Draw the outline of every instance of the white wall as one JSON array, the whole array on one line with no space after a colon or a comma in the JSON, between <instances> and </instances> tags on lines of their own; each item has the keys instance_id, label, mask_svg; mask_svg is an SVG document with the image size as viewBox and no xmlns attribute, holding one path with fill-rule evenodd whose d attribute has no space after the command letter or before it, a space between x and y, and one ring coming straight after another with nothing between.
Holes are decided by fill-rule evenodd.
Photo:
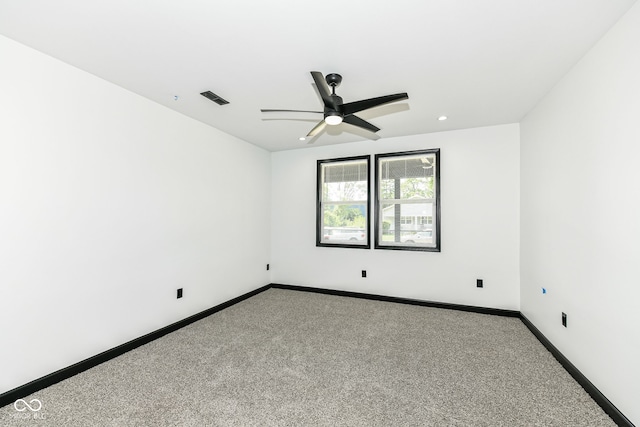
<instances>
[{"instance_id":1,"label":"white wall","mask_svg":"<svg viewBox=\"0 0 640 427\"><path fill-rule=\"evenodd\" d=\"M0 271L0 389L1 393L269 283L265 266L269 259L270 153L0 36ZM176 300L176 288L184 287L184 298ZM240 230L226 226L241 221Z\"/></svg>"},{"instance_id":2,"label":"white wall","mask_svg":"<svg viewBox=\"0 0 640 427\"><path fill-rule=\"evenodd\" d=\"M319 287L469 305L519 310L519 126L517 124L369 141L272 153L272 280L277 283ZM441 253L385 250L315 247L316 160L323 159L429 148L441 148L441 179L442 249ZM484 278L485 288L476 288L476 278ZM367 269L367 278L360 277L363 269Z\"/></svg>"},{"instance_id":3,"label":"white wall","mask_svg":"<svg viewBox=\"0 0 640 427\"><path fill-rule=\"evenodd\" d=\"M637 306L640 294L640 199L637 187L640 177L640 4L636 4L619 22L556 86L521 123L521 310L544 334L584 374L634 423L640 425L640 311ZM563 311L568 314L568 328L562 327L560 318ZM541 287L546 287L549 293L542 295Z\"/></svg>"}]
</instances>

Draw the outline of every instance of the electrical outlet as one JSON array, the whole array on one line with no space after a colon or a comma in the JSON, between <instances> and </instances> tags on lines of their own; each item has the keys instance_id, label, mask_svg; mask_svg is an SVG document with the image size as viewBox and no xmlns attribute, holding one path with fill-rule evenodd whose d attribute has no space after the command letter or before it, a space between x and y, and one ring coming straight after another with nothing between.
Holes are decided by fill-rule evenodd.
<instances>
[{"instance_id":1,"label":"electrical outlet","mask_svg":"<svg viewBox=\"0 0 640 427\"><path fill-rule=\"evenodd\" d=\"M563 312L562 315L562 325L565 327L567 327L567 317L566 313Z\"/></svg>"},{"instance_id":2,"label":"electrical outlet","mask_svg":"<svg viewBox=\"0 0 640 427\"><path fill-rule=\"evenodd\" d=\"M479 288L483 288L483 279L477 279L476 286Z\"/></svg>"},{"instance_id":3,"label":"electrical outlet","mask_svg":"<svg viewBox=\"0 0 640 427\"><path fill-rule=\"evenodd\" d=\"M362 270L362 277L365 278L367 277L367 273L366 270Z\"/></svg>"},{"instance_id":4,"label":"electrical outlet","mask_svg":"<svg viewBox=\"0 0 640 427\"><path fill-rule=\"evenodd\" d=\"M183 297L183 288L179 288L178 290L177 288L177 297L178 299Z\"/></svg>"}]
</instances>

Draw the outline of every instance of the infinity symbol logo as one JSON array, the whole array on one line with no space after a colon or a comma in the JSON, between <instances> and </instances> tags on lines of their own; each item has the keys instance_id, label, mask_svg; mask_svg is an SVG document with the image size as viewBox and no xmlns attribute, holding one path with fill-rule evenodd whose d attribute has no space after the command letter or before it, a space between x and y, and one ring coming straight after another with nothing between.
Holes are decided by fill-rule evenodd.
<instances>
[{"instance_id":1,"label":"infinity symbol logo","mask_svg":"<svg viewBox=\"0 0 640 427\"><path fill-rule=\"evenodd\" d=\"M32 399L28 404L25 400L21 399L19 399L14 402L14 407L17 411L22 412L27 410L28 409L34 412L41 410L42 406L42 405L41 401L37 399ZM33 406L32 407L29 403L33 404Z\"/></svg>"}]
</instances>

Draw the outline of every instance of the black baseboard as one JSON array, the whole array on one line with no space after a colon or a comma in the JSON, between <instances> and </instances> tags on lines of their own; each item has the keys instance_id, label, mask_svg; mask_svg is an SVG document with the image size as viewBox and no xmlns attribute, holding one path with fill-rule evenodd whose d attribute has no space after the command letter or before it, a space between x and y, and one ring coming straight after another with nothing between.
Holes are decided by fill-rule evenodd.
<instances>
[{"instance_id":1,"label":"black baseboard","mask_svg":"<svg viewBox=\"0 0 640 427\"><path fill-rule=\"evenodd\" d=\"M272 288L301 291L382 301L448 309L519 318L536 337L541 343L561 364L565 369L585 390L604 411L621 427L635 427L633 423L627 418L585 377L550 341L519 311L462 305L385 296L371 294L292 285L271 283Z\"/></svg>"},{"instance_id":2,"label":"black baseboard","mask_svg":"<svg viewBox=\"0 0 640 427\"><path fill-rule=\"evenodd\" d=\"M363 293L302 286L272 283L208 309L165 327L94 356L23 385L4 393L0 394L0 407L7 405L38 391L85 371L97 365L112 359L170 333L240 302L271 288L309 292L413 305L448 309L494 315L519 318L542 344L613 420L617 425L625 427L635 427L633 423L627 418L542 334L520 311L499 309L420 300Z\"/></svg>"},{"instance_id":3,"label":"black baseboard","mask_svg":"<svg viewBox=\"0 0 640 427\"><path fill-rule=\"evenodd\" d=\"M420 300L363 293L301 286L293 285L279 284L271 283L272 288L301 291L356 298L405 304L456 310L470 312L520 318L520 312L515 310L509 310L483 307L463 305L439 302Z\"/></svg>"},{"instance_id":4,"label":"black baseboard","mask_svg":"<svg viewBox=\"0 0 640 427\"><path fill-rule=\"evenodd\" d=\"M72 365L45 376L32 381L7 392L0 394L0 407L7 405L38 391L69 378L107 361L177 330L240 302L269 289L272 285L266 285L262 287L203 311L155 331L108 350Z\"/></svg>"},{"instance_id":5,"label":"black baseboard","mask_svg":"<svg viewBox=\"0 0 640 427\"><path fill-rule=\"evenodd\" d=\"M558 361L565 369L584 389L593 399L613 420L618 426L631 427L635 425L619 411L612 402L605 397L586 376L579 371L541 332L521 313L520 317L522 321L541 343Z\"/></svg>"}]
</instances>

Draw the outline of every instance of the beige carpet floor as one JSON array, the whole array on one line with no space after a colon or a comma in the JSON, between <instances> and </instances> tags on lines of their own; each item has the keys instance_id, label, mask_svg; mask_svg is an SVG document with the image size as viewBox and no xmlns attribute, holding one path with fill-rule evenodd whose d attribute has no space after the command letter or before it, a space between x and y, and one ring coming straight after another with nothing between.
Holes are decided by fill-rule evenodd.
<instances>
[{"instance_id":1,"label":"beige carpet floor","mask_svg":"<svg viewBox=\"0 0 640 427\"><path fill-rule=\"evenodd\" d=\"M18 412L11 404L0 409L0 426L13 426L415 426L615 426L611 420L518 319L465 312L278 289L271 289L64 381L26 397L25 402L37 398L43 405L39 412Z\"/></svg>"}]
</instances>

